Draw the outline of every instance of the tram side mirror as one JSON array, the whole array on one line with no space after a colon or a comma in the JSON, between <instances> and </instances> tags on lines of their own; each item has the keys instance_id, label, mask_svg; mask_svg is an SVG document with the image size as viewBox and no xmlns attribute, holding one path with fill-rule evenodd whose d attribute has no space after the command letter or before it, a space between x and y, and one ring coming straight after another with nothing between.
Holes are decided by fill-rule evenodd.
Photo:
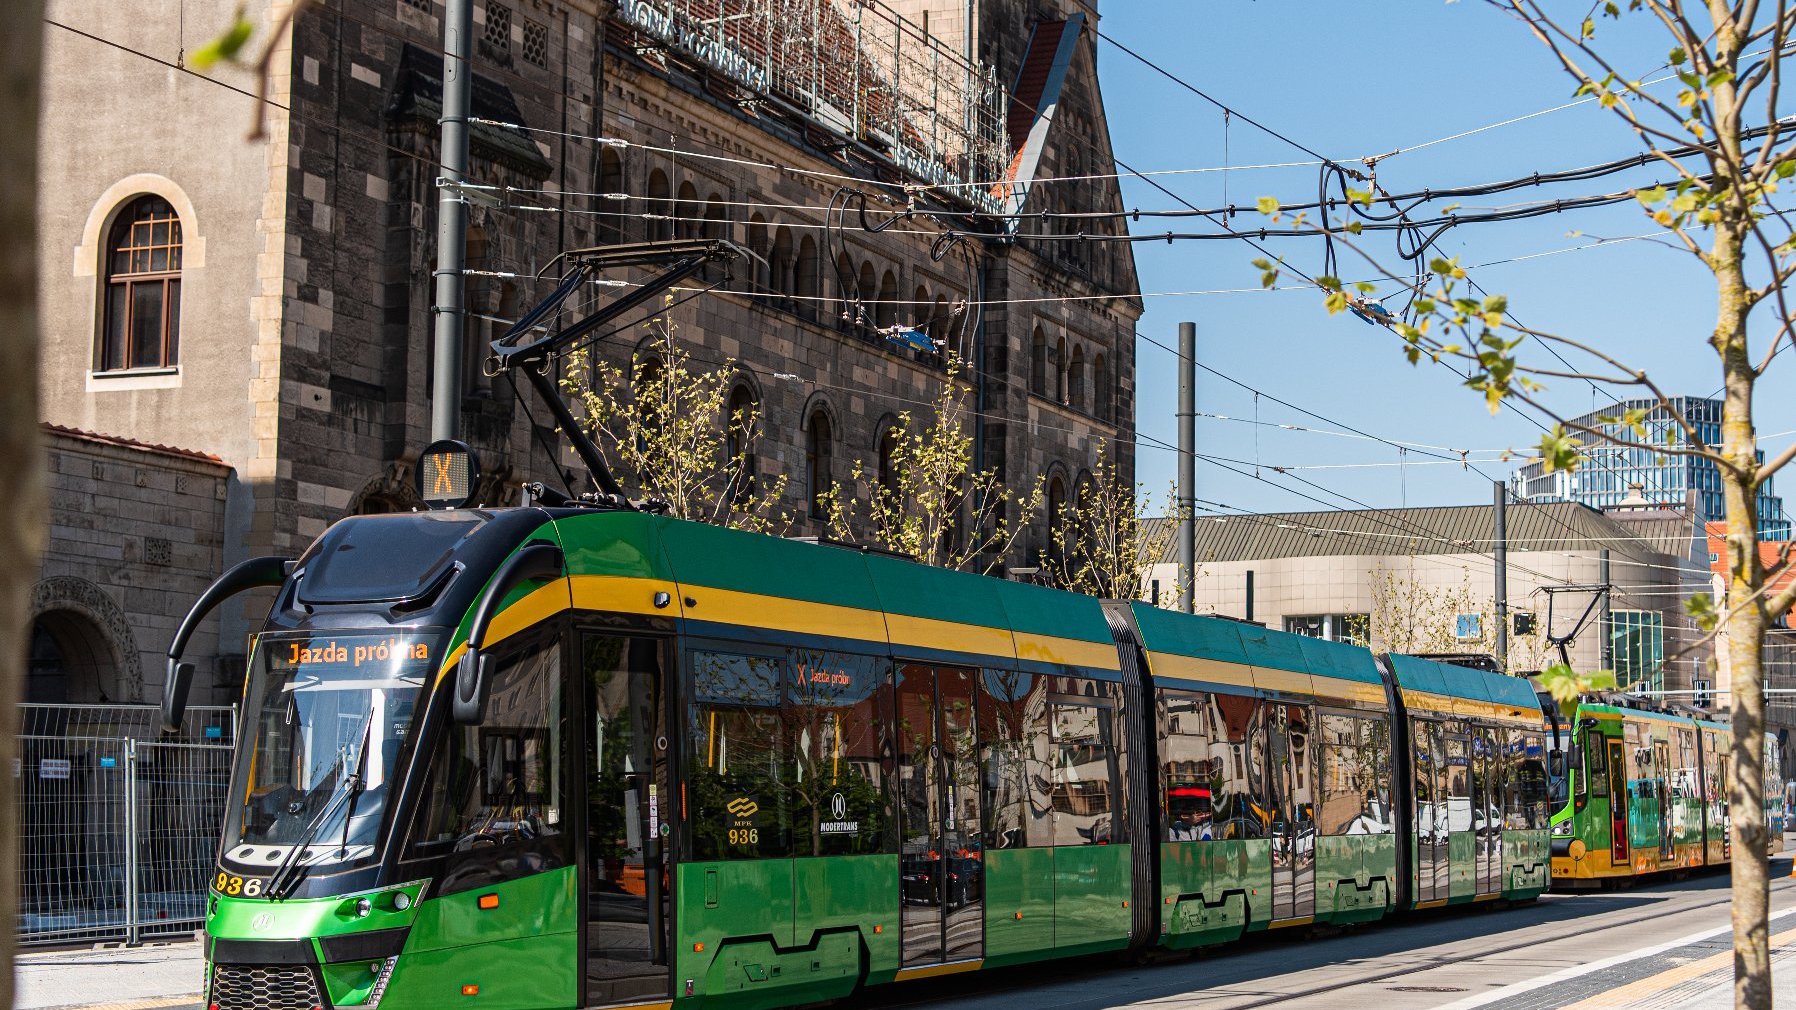
<instances>
[{"instance_id":1,"label":"tram side mirror","mask_svg":"<svg viewBox=\"0 0 1796 1010\"><path fill-rule=\"evenodd\" d=\"M1552 749L1548 755L1548 771L1549 777L1554 779L1563 778L1567 773L1567 757L1565 751L1558 749Z\"/></svg>"},{"instance_id":2,"label":"tram side mirror","mask_svg":"<svg viewBox=\"0 0 1796 1010\"><path fill-rule=\"evenodd\" d=\"M452 714L455 721L461 724L477 724L483 721L487 692L486 676L490 657L484 653L470 649L463 654L458 663L452 701Z\"/></svg>"},{"instance_id":3,"label":"tram side mirror","mask_svg":"<svg viewBox=\"0 0 1796 1010\"><path fill-rule=\"evenodd\" d=\"M194 664L170 659L168 666L161 707L163 727L170 733L179 732L182 723L195 670Z\"/></svg>"},{"instance_id":4,"label":"tram side mirror","mask_svg":"<svg viewBox=\"0 0 1796 1010\"><path fill-rule=\"evenodd\" d=\"M475 605L465 650L458 663L451 701L452 717L460 724L476 724L482 721L488 692L488 658L483 652L487 631L507 596L516 588L532 581L548 581L561 577L564 571L564 555L558 546L544 542L535 542L522 547L502 564Z\"/></svg>"}]
</instances>

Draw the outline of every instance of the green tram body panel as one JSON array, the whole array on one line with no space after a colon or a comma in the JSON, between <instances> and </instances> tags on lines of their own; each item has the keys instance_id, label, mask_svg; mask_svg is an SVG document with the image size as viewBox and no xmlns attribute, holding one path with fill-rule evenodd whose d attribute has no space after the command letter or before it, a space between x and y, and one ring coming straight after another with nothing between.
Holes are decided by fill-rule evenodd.
<instances>
[{"instance_id":1,"label":"green tram body panel","mask_svg":"<svg viewBox=\"0 0 1796 1010\"><path fill-rule=\"evenodd\" d=\"M1665 872L1726 865L1731 860L1730 813L1727 805L1732 742L1731 727L1690 712L1659 711L1625 700L1583 699L1566 718L1558 718L1569 756L1565 802L1552 814L1551 847L1554 886L1576 889ZM1782 848L1781 763L1776 740L1768 740L1765 761L1767 808L1765 814L1773 853Z\"/></svg>"},{"instance_id":2,"label":"green tram body panel","mask_svg":"<svg viewBox=\"0 0 1796 1010\"><path fill-rule=\"evenodd\" d=\"M429 618L444 634L418 702L420 770L458 729L446 714L479 589L494 580L499 561L536 542L561 548L565 577L509 590L482 650L555 649L580 678L633 676L590 664L591 640L649 640L675 671L655 688L666 781L637 768L616 809L591 807L596 791L533 823L571 845L575 857L509 852L521 828L488 831L450 860L491 849L488 881L406 876L416 824L393 826L386 863L342 874L364 885L335 896L210 895L208 994L237 966L276 955L314 971L322 1006L510 1010L589 1005L666 1005L756 1010L846 997L861 987L957 971L1153 946L1186 950L1288 925L1370 922L1417 906L1535 897L1547 886L1546 804L1527 798L1544 726L1526 682L1396 656L1382 662L1363 648L912 564L906 561L632 513L543 512L535 527L509 518L509 547L468 572L461 609ZM693 734L718 744L690 665L719 649L785 670L779 712L802 704L792 691L849 674L806 664L814 653L864 658L883 742L877 809L862 810L864 851L810 854L826 837L820 807L802 837L773 815L812 801L723 782L698 788L697 768L726 768ZM1418 800L1408 735L1415 724L1439 725L1506 765L1442 765L1469 782L1500 775L1512 788L1463 826L1468 804L1440 803L1450 887L1439 902L1418 896ZM664 889L668 922L652 986L593 997L604 921L589 918L610 900L636 907ZM520 770L547 742L486 721L465 729L480 745L461 759L484 792L549 793L548 784L520 785ZM941 770L940 809L953 810L977 790L980 824L925 823L929 851L900 845L924 762ZM932 750L902 750L916 718L889 714L913 669L930 671ZM723 818L758 847L764 830L778 855L707 855ZM623 802L651 811L626 845L580 825L628 813ZM783 761L815 760L824 738L780 729ZM611 781L589 749L557 782ZM663 869L628 875L646 841L665 838ZM615 713L570 739L640 733ZM567 703L601 704L598 679L583 687L568 673ZM355 532L332 527L301 568ZM1011 673L1035 677L1028 699L1007 693ZM318 614L271 626L329 632ZM1006 738L1012 716L1045 735ZM369 517L338 525L419 522L416 517ZM243 761L233 788L249 798L252 784ZM1018 778L992 755L1002 751L1030 774ZM707 807L733 795L747 815ZM239 871L221 849L220 882ZM304 886L317 890L333 877L318 870ZM431 802L432 785L417 788L419 810ZM977 709L955 712L963 689ZM740 732L723 746L751 747Z\"/></svg>"}]
</instances>

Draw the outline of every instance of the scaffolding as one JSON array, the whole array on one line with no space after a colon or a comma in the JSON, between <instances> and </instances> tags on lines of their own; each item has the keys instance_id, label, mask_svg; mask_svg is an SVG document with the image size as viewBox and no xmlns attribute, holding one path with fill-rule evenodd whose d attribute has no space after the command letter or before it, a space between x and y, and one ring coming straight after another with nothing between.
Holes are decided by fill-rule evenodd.
<instances>
[{"instance_id":1,"label":"scaffolding","mask_svg":"<svg viewBox=\"0 0 1796 1010\"><path fill-rule=\"evenodd\" d=\"M615 17L635 37L630 42L640 54L697 66L848 140L912 181L940 189L942 197L973 208L994 211L999 201L992 188L1010 159L1004 123L1010 100L992 67L972 62L877 0L620 0Z\"/></svg>"}]
</instances>

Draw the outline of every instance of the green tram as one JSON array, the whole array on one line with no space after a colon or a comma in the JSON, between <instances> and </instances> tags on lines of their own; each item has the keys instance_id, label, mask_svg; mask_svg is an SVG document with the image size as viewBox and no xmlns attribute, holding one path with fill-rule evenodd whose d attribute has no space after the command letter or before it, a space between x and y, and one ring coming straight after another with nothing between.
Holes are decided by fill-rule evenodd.
<instances>
[{"instance_id":1,"label":"green tram","mask_svg":"<svg viewBox=\"0 0 1796 1010\"><path fill-rule=\"evenodd\" d=\"M1074 955L1222 944L1251 931L1313 923L1366 922L1416 907L1537 897L1549 884L1546 727L1528 682L1264 629L929 567L861 551L722 529L627 509L519 506L342 519L296 560L254 559L230 571L197 602L172 647L164 718L179 718L192 668L179 661L192 627L223 599L254 586L278 586L265 627L254 639L229 807L208 902L206 1004L211 1010L788 1006L847 996L859 987Z\"/></svg>"},{"instance_id":2,"label":"green tram","mask_svg":"<svg viewBox=\"0 0 1796 1010\"><path fill-rule=\"evenodd\" d=\"M1659 873L1726 865L1731 857L1729 798L1731 728L1699 709L1655 706L1636 697L1610 693L1582 698L1566 717L1548 700L1548 721L1569 762L1552 817L1552 871L1554 887L1562 889L1593 888ZM1770 853L1782 851L1784 827L1782 766L1778 741L1768 734L1764 759L1766 817Z\"/></svg>"}]
</instances>

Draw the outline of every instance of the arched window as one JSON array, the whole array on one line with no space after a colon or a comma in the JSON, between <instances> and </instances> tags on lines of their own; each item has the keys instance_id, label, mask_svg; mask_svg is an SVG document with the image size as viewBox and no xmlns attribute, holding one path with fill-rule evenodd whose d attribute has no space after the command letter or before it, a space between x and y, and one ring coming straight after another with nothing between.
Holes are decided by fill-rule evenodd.
<instances>
[{"instance_id":1,"label":"arched window","mask_svg":"<svg viewBox=\"0 0 1796 1010\"><path fill-rule=\"evenodd\" d=\"M856 272L851 259L846 252L838 254L834 270L836 293L841 302L837 308L840 315L837 323L845 328L853 324L852 310L853 301L858 297L856 285Z\"/></svg>"},{"instance_id":2,"label":"arched window","mask_svg":"<svg viewBox=\"0 0 1796 1010\"><path fill-rule=\"evenodd\" d=\"M855 320L856 323L867 326L877 325L876 314L877 306L876 302L878 288L873 266L870 261L863 261L859 272L857 293L863 302L861 311Z\"/></svg>"},{"instance_id":3,"label":"arched window","mask_svg":"<svg viewBox=\"0 0 1796 1010\"><path fill-rule=\"evenodd\" d=\"M750 218L747 229L747 240L749 249L757 259L752 259L748 265L752 280L752 288L759 292L765 292L769 287L769 264L765 262L771 255L771 247L765 218L757 211Z\"/></svg>"},{"instance_id":4,"label":"arched window","mask_svg":"<svg viewBox=\"0 0 1796 1010\"><path fill-rule=\"evenodd\" d=\"M757 426L757 406L753 392L747 385L738 385L731 393L728 404L728 417L726 421L726 452L731 465L728 471L732 486L730 490L731 500L739 504L745 501L753 494L758 468L752 448Z\"/></svg>"},{"instance_id":5,"label":"arched window","mask_svg":"<svg viewBox=\"0 0 1796 1010\"><path fill-rule=\"evenodd\" d=\"M958 349L951 345L955 335L951 308L945 296L937 295L932 310L932 336L937 342L938 352L944 353Z\"/></svg>"},{"instance_id":6,"label":"arched window","mask_svg":"<svg viewBox=\"0 0 1796 1010\"><path fill-rule=\"evenodd\" d=\"M705 205L701 227L703 238L710 240L723 240L731 237L727 214L720 195L714 192L708 198ZM725 268L721 262L712 261L706 264L702 274L707 280L716 281L723 277Z\"/></svg>"},{"instance_id":7,"label":"arched window","mask_svg":"<svg viewBox=\"0 0 1796 1010\"><path fill-rule=\"evenodd\" d=\"M666 419L667 407L666 391L662 388L665 373L663 363L655 356L638 358L633 385L635 419L638 449L647 452L654 446Z\"/></svg>"},{"instance_id":8,"label":"arched window","mask_svg":"<svg viewBox=\"0 0 1796 1010\"><path fill-rule=\"evenodd\" d=\"M1030 391L1039 396L1048 396L1047 377L1051 372L1046 336L1039 325L1033 329L1031 341L1031 352L1029 361L1030 373Z\"/></svg>"},{"instance_id":9,"label":"arched window","mask_svg":"<svg viewBox=\"0 0 1796 1010\"><path fill-rule=\"evenodd\" d=\"M1062 338L1058 341L1054 361L1054 378L1055 386L1054 399L1061 404L1067 403L1068 397L1068 351L1066 339Z\"/></svg>"},{"instance_id":10,"label":"arched window","mask_svg":"<svg viewBox=\"0 0 1796 1010\"><path fill-rule=\"evenodd\" d=\"M813 320L816 316L819 292L819 257L816 243L812 236L807 234L799 242L796 260L793 292L796 297L796 311L805 318Z\"/></svg>"},{"instance_id":11,"label":"arched window","mask_svg":"<svg viewBox=\"0 0 1796 1010\"><path fill-rule=\"evenodd\" d=\"M897 495L899 482L897 473L894 466L894 457L897 445L898 431L888 424L880 434L877 446L877 462L876 479L879 487L886 496Z\"/></svg>"},{"instance_id":12,"label":"arched window","mask_svg":"<svg viewBox=\"0 0 1796 1010\"><path fill-rule=\"evenodd\" d=\"M697 190L690 180L685 180L680 184L678 202L675 210L676 222L675 232L680 238L693 239L701 237L703 208L699 200Z\"/></svg>"},{"instance_id":13,"label":"arched window","mask_svg":"<svg viewBox=\"0 0 1796 1010\"><path fill-rule=\"evenodd\" d=\"M182 257L182 224L170 204L160 197L145 195L135 199L120 211L109 233L106 250L103 323L96 355L96 371L107 371L141 368L173 368L178 362Z\"/></svg>"},{"instance_id":14,"label":"arched window","mask_svg":"<svg viewBox=\"0 0 1796 1010\"><path fill-rule=\"evenodd\" d=\"M665 240L673 237L672 207L670 199L671 191L669 181L665 172L657 168L650 173L647 185L645 213L653 216L646 222L644 232L649 240Z\"/></svg>"},{"instance_id":15,"label":"arched window","mask_svg":"<svg viewBox=\"0 0 1796 1010\"><path fill-rule=\"evenodd\" d=\"M598 191L603 194L625 192L622 158L614 148L608 146L601 148ZM601 211L599 230L601 242L618 243L624 241L624 219L617 214L627 210L628 204L602 198L599 207Z\"/></svg>"},{"instance_id":16,"label":"arched window","mask_svg":"<svg viewBox=\"0 0 1796 1010\"><path fill-rule=\"evenodd\" d=\"M812 518L823 519L828 517L828 497L833 485L831 460L832 444L832 433L829 417L821 408L811 413L806 452L807 476L809 483L809 511Z\"/></svg>"},{"instance_id":17,"label":"arched window","mask_svg":"<svg viewBox=\"0 0 1796 1010\"><path fill-rule=\"evenodd\" d=\"M1084 409L1086 401L1084 387L1085 379L1085 362L1083 346L1075 346L1068 369L1068 393L1067 402L1076 409Z\"/></svg>"},{"instance_id":18,"label":"arched window","mask_svg":"<svg viewBox=\"0 0 1796 1010\"><path fill-rule=\"evenodd\" d=\"M897 319L898 282L894 271L888 270L884 272L880 284L876 317L877 324L882 330L896 325Z\"/></svg>"},{"instance_id":19,"label":"arched window","mask_svg":"<svg viewBox=\"0 0 1796 1010\"><path fill-rule=\"evenodd\" d=\"M793 265L793 243L791 230L783 225L776 230L770 261L771 272L770 287L779 297L780 304L789 304L789 300L784 297L792 293Z\"/></svg>"},{"instance_id":20,"label":"arched window","mask_svg":"<svg viewBox=\"0 0 1796 1010\"><path fill-rule=\"evenodd\" d=\"M1049 482L1046 501L1047 513L1047 551L1050 557L1057 560L1061 557L1061 549L1059 531L1063 528L1067 511L1067 497L1065 481L1060 475L1055 475Z\"/></svg>"},{"instance_id":21,"label":"arched window","mask_svg":"<svg viewBox=\"0 0 1796 1010\"><path fill-rule=\"evenodd\" d=\"M1099 352L1094 355L1092 366L1092 375L1094 391L1093 400L1095 414L1099 419L1109 421L1111 409L1111 393L1110 382L1105 354Z\"/></svg>"}]
</instances>

